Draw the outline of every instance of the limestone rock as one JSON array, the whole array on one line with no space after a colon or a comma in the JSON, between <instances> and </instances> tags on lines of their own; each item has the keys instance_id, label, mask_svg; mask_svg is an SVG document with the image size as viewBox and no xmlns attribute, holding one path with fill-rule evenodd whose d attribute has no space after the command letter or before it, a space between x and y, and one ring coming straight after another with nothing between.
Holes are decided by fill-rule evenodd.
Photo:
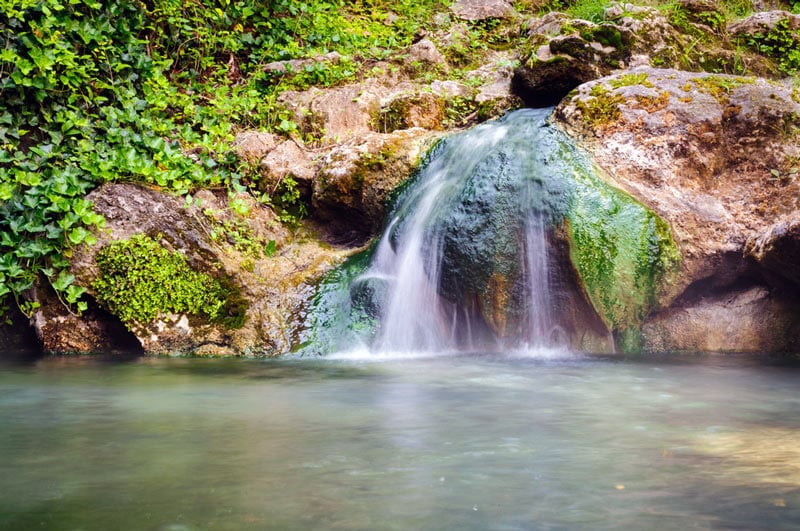
<instances>
[{"instance_id":1,"label":"limestone rock","mask_svg":"<svg viewBox=\"0 0 800 531\"><path fill-rule=\"evenodd\" d=\"M800 288L800 215L795 211L763 232L755 235L748 240L745 246L745 253L757 261L761 265L770 271L792 282Z\"/></svg>"},{"instance_id":2,"label":"limestone rock","mask_svg":"<svg viewBox=\"0 0 800 531\"><path fill-rule=\"evenodd\" d=\"M321 170L314 184L313 205L317 216L329 225L328 229L337 235L338 243L361 244L382 226L385 215L385 204L390 192L409 176L437 135L424 129L414 128L396 131L390 134L374 133L364 136L360 141L341 145L330 151L323 160Z\"/></svg>"},{"instance_id":3,"label":"limestone rock","mask_svg":"<svg viewBox=\"0 0 800 531\"><path fill-rule=\"evenodd\" d=\"M141 347L132 333L116 318L93 304L81 317L69 310L58 298L50 286L38 281L35 286L25 295L28 300L38 303L39 307L34 312L30 320L41 348L45 353L101 353L124 354L141 352Z\"/></svg>"},{"instance_id":4,"label":"limestone rock","mask_svg":"<svg viewBox=\"0 0 800 531\"><path fill-rule=\"evenodd\" d=\"M281 137L268 133L253 131L246 131L237 135L233 143L233 147L237 155L244 160L252 164L256 164L272 150L282 141Z\"/></svg>"},{"instance_id":5,"label":"limestone rock","mask_svg":"<svg viewBox=\"0 0 800 531\"><path fill-rule=\"evenodd\" d=\"M450 8L455 16L463 20L478 21L496 18L504 19L513 17L515 12L509 0L459 0Z\"/></svg>"},{"instance_id":6,"label":"limestone rock","mask_svg":"<svg viewBox=\"0 0 800 531\"><path fill-rule=\"evenodd\" d=\"M163 246L185 254L192 268L218 278L226 278L229 285L238 288L242 306L246 309L244 326L232 329L191 315L162 315L151 323L133 323L131 327L146 354L181 353L227 355L272 355L287 352L293 347L303 305L308 303L313 283L349 252L330 249L316 241L303 237L302 228L295 240L277 221L274 214L245 194L234 197L218 196L207 190L197 193L190 205L178 198L144 187L127 184L106 184L88 195L96 210L106 218L106 228L97 232L98 244L76 248L71 265L77 284L89 287L89 296L94 296L91 283L100 273L95 259L97 252L110 242L142 233L158 239ZM102 330L97 333L91 330L91 318L82 329L59 310L60 303L40 297L43 306L37 314L37 326L42 332L42 342L49 349L60 352L71 350L89 351L98 348L92 342L114 335ZM247 210L246 214L237 213L243 208Z\"/></svg>"},{"instance_id":7,"label":"limestone rock","mask_svg":"<svg viewBox=\"0 0 800 531\"><path fill-rule=\"evenodd\" d=\"M554 121L583 144L615 185L628 192L668 221L682 257L680 278L659 296L659 307L668 308L684 299L716 296L754 278L766 286L773 286L771 270L783 270L795 255L796 236L794 223L774 225L776 220L794 215L800 207L800 182L792 172L800 153L800 106L789 85L762 79L642 68L586 83L556 108ZM764 266L754 269L745 252L756 258Z\"/></svg>"},{"instance_id":8,"label":"limestone rock","mask_svg":"<svg viewBox=\"0 0 800 531\"><path fill-rule=\"evenodd\" d=\"M406 67L412 70L421 69L424 71L434 71L438 69L445 73L448 69L447 61L432 41L426 38L421 40L414 44L409 48L408 55L405 61Z\"/></svg>"},{"instance_id":9,"label":"limestone rock","mask_svg":"<svg viewBox=\"0 0 800 531\"><path fill-rule=\"evenodd\" d=\"M761 34L765 34L777 28L780 23L785 22L789 30L796 30L800 29L800 15L795 15L785 11L774 11L758 12L742 20L729 25L728 30L729 34L735 37L740 37Z\"/></svg>"},{"instance_id":10,"label":"limestone rock","mask_svg":"<svg viewBox=\"0 0 800 531\"><path fill-rule=\"evenodd\" d=\"M798 300L776 294L761 285L730 292L719 295L703 297L699 300L672 308L654 316L643 328L644 343L650 352L795 352L800 338L800 304Z\"/></svg>"},{"instance_id":11,"label":"limestone rock","mask_svg":"<svg viewBox=\"0 0 800 531\"><path fill-rule=\"evenodd\" d=\"M293 140L286 140L281 143L262 158L260 163L264 180L260 184L260 190L273 193L283 180L289 176L295 179L302 191L310 192L317 168L309 153Z\"/></svg>"}]
</instances>

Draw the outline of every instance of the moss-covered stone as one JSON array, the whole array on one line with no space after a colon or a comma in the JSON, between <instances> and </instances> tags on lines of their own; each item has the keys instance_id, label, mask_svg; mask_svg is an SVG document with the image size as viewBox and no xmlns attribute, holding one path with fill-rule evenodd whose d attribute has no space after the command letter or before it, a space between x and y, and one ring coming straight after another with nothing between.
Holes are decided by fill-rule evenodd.
<instances>
[{"instance_id":1,"label":"moss-covered stone","mask_svg":"<svg viewBox=\"0 0 800 531\"><path fill-rule=\"evenodd\" d=\"M230 328L239 328L243 325L248 305L230 281L217 279L207 274L193 270L183 254L166 249L155 239L144 234L137 234L126 240L113 241L97 253L96 259L100 274L91 285L97 301L122 320L129 327L153 322L159 315L184 313L202 318L210 322L219 322Z\"/></svg>"},{"instance_id":2,"label":"moss-covered stone","mask_svg":"<svg viewBox=\"0 0 800 531\"><path fill-rule=\"evenodd\" d=\"M590 300L610 329L627 338L624 344L636 344L629 337L629 329L637 329L651 311L657 307L659 292L678 270L680 255L666 222L627 194L603 182L596 174L596 169L590 172L576 173L574 177L578 182L572 204L567 214L568 232L570 239L570 257L584 284Z\"/></svg>"}]
</instances>

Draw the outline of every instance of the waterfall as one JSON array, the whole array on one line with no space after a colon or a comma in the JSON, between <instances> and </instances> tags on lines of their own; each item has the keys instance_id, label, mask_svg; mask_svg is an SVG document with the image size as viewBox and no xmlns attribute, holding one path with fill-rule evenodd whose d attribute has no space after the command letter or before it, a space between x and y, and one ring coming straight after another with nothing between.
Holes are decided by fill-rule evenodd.
<instances>
[{"instance_id":1,"label":"waterfall","mask_svg":"<svg viewBox=\"0 0 800 531\"><path fill-rule=\"evenodd\" d=\"M370 266L354 283L380 283L385 293L378 315L379 327L371 347L381 351L440 351L512 348L520 346L552 347L560 345L562 333L557 335L551 306L547 241L548 217L541 207L545 199L535 195L548 193L537 181L523 152L535 148L537 133L549 111L531 111L516 114L512 117L479 126L440 147L410 189L400 197L386 230L376 248Z\"/></svg>"},{"instance_id":2,"label":"waterfall","mask_svg":"<svg viewBox=\"0 0 800 531\"><path fill-rule=\"evenodd\" d=\"M442 140L431 152L426 163L397 196L382 237L366 252L355 255L327 277L317 290L307 332L300 339L300 352L321 354L363 348L371 352L396 353L575 349L592 352L614 352L616 333L628 345L636 346L636 326L654 305L662 282L677 270L679 256L666 224L632 197L604 182L590 158L566 136L548 123L550 109L524 109Z\"/></svg>"}]
</instances>

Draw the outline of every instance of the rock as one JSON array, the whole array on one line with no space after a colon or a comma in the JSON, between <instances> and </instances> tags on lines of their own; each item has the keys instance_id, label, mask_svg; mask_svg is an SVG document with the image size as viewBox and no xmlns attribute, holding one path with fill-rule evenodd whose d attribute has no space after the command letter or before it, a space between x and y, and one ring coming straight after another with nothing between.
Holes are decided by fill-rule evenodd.
<instances>
[{"instance_id":1,"label":"rock","mask_svg":"<svg viewBox=\"0 0 800 531\"><path fill-rule=\"evenodd\" d=\"M734 48L719 38L725 18L717 3L706 0L682 0L680 10L686 20L671 18L664 12L654 8L621 3L612 4L606 11L606 20L601 24L570 18L565 14L553 12L527 22L527 39L520 54L520 65L514 71L513 90L528 106L541 107L553 105L580 84L608 75L617 70L648 66L696 71L739 73L745 68L754 74L772 77L783 76L776 64L778 52L763 55L747 52L742 48ZM735 36L743 36L765 31L785 20L793 28L800 17L786 13L760 13L729 26L728 31Z\"/></svg>"},{"instance_id":2,"label":"rock","mask_svg":"<svg viewBox=\"0 0 800 531\"><path fill-rule=\"evenodd\" d=\"M800 215L795 211L763 232L750 237L745 245L745 254L753 258L764 268L790 281L800 288Z\"/></svg>"},{"instance_id":3,"label":"rock","mask_svg":"<svg viewBox=\"0 0 800 531\"><path fill-rule=\"evenodd\" d=\"M800 15L795 15L785 11L769 11L765 12L758 12L744 19L728 25L728 33L734 37L744 37L768 33L774 30L782 23L786 24L787 29L794 30L800 29Z\"/></svg>"},{"instance_id":4,"label":"rock","mask_svg":"<svg viewBox=\"0 0 800 531\"><path fill-rule=\"evenodd\" d=\"M787 10L792 9L788 1L784 0L751 0L750 3L753 11L755 12L777 10Z\"/></svg>"},{"instance_id":5,"label":"rock","mask_svg":"<svg viewBox=\"0 0 800 531\"><path fill-rule=\"evenodd\" d=\"M510 1L506 0L459 0L451 6L451 10L455 16L463 20L474 21L480 21L494 18L499 19L511 18L516 15Z\"/></svg>"},{"instance_id":6,"label":"rock","mask_svg":"<svg viewBox=\"0 0 800 531\"><path fill-rule=\"evenodd\" d=\"M348 85L322 91L315 87L304 92L286 91L279 96L278 102L293 112L295 121L305 135L317 138L320 143L334 143L348 140L371 131L372 116L380 109L380 95L367 85Z\"/></svg>"},{"instance_id":7,"label":"rock","mask_svg":"<svg viewBox=\"0 0 800 531\"><path fill-rule=\"evenodd\" d=\"M781 296L762 286L754 286L746 289L729 291L717 296L707 296L695 301L674 307L652 317L643 329L643 337L646 350L652 352L795 352L800 338L800 305L797 298Z\"/></svg>"},{"instance_id":8,"label":"rock","mask_svg":"<svg viewBox=\"0 0 800 531\"><path fill-rule=\"evenodd\" d=\"M336 147L325 156L319 175L314 184L313 201L316 216L329 225L327 229L335 243L341 244L360 245L377 232L383 223L385 215L385 203L390 193L413 172L427 149L438 135L420 128L397 130L391 134L375 133L364 136L359 143L353 142Z\"/></svg>"},{"instance_id":9,"label":"rock","mask_svg":"<svg viewBox=\"0 0 800 531\"><path fill-rule=\"evenodd\" d=\"M185 254L191 268L225 281L237 294L231 303L244 313L244 324L239 328L209 322L198 316L183 314L161 314L155 321L146 323L133 322L129 325L147 354L180 353L227 355L273 355L288 352L294 345L294 333L301 324L302 306L308 303L313 283L334 264L342 260L349 253L328 248L316 241L303 237L302 227L296 240L279 224L271 211L244 194L229 198L204 190L197 193L191 204L149 188L127 184L106 184L88 195L96 211L106 218L106 227L96 233L98 244L76 248L71 265L77 284L89 287L89 296L96 297L92 283L100 274L96 259L97 253L112 241L127 239L136 234L147 234L169 249ZM49 350L60 352L71 350L89 351L98 348L93 342L115 337L115 333L92 330L91 317L73 320L65 318L58 302L40 295L42 309L37 314L37 326L42 332L42 342ZM77 323L85 321L89 323L81 329Z\"/></svg>"},{"instance_id":10,"label":"rock","mask_svg":"<svg viewBox=\"0 0 800 531\"><path fill-rule=\"evenodd\" d=\"M256 164L281 142L282 138L276 135L255 131L246 131L237 135L233 143L234 150L239 157L251 164Z\"/></svg>"},{"instance_id":11,"label":"rock","mask_svg":"<svg viewBox=\"0 0 800 531\"><path fill-rule=\"evenodd\" d=\"M386 133L412 128L421 128L431 130L441 129L444 118L445 100L432 93L422 92L408 95L401 95L392 99L382 107L374 120L374 127L381 132Z\"/></svg>"},{"instance_id":12,"label":"rock","mask_svg":"<svg viewBox=\"0 0 800 531\"><path fill-rule=\"evenodd\" d=\"M448 70L447 61L432 41L426 38L419 41L412 45L409 49L407 58L405 60L406 67L413 72L420 71L429 72L438 70L445 74Z\"/></svg>"},{"instance_id":13,"label":"rock","mask_svg":"<svg viewBox=\"0 0 800 531\"><path fill-rule=\"evenodd\" d=\"M709 0L680 0L679 7L685 12L690 23L702 25L711 31L716 31L720 29L727 17L717 3Z\"/></svg>"},{"instance_id":14,"label":"rock","mask_svg":"<svg viewBox=\"0 0 800 531\"><path fill-rule=\"evenodd\" d=\"M310 195L311 187L317 171L316 165L307 152L295 140L286 140L281 143L261 159L260 166L262 170L263 181L259 183L259 187L263 192L274 193L280 184L285 178L290 176L296 180L301 191L301 197L308 199Z\"/></svg>"},{"instance_id":15,"label":"rock","mask_svg":"<svg viewBox=\"0 0 800 531\"><path fill-rule=\"evenodd\" d=\"M785 233L792 242L794 225L788 224L784 233L773 221L792 215L800 208L800 183L791 172L800 154L800 106L789 85L756 78L691 73L672 70L642 68L587 83L557 107L553 121L582 143L598 164L605 169L611 183L628 192L669 222L681 255L681 273L658 297L657 307L670 308L682 300L716 296L755 278L766 285L772 270L794 257L794 243L775 244L782 249L776 255L768 242L781 240ZM745 257L746 251L764 266L756 269Z\"/></svg>"},{"instance_id":16,"label":"rock","mask_svg":"<svg viewBox=\"0 0 800 531\"><path fill-rule=\"evenodd\" d=\"M288 74L299 72L308 67L313 67L313 65L327 62L333 64L337 64L341 61L342 57L338 52L332 52L307 59L297 59L273 62L264 65L263 71L276 74Z\"/></svg>"},{"instance_id":17,"label":"rock","mask_svg":"<svg viewBox=\"0 0 800 531\"><path fill-rule=\"evenodd\" d=\"M569 19L566 15L554 12L528 23L528 47L530 51L521 57L521 65L514 70L511 89L529 106L542 107L553 105L580 84L606 75L614 69L625 66L631 57L634 35L622 24L599 24L577 19Z\"/></svg>"},{"instance_id":18,"label":"rock","mask_svg":"<svg viewBox=\"0 0 800 531\"><path fill-rule=\"evenodd\" d=\"M435 95L444 98L468 97L471 93L471 89L467 86L461 83L454 81L433 81L430 85L431 92Z\"/></svg>"},{"instance_id":19,"label":"rock","mask_svg":"<svg viewBox=\"0 0 800 531\"><path fill-rule=\"evenodd\" d=\"M122 354L140 353L142 349L136 338L118 319L94 305L80 316L70 311L58 298L50 286L40 282L25 295L28 299L39 304L38 309L32 314L31 323L43 351L50 354L75 353L99 353Z\"/></svg>"}]
</instances>

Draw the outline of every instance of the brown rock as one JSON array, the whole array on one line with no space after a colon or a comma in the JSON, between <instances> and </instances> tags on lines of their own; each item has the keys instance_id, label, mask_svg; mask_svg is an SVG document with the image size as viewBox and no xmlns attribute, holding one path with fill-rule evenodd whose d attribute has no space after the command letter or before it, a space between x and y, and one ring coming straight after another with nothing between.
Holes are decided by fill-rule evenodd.
<instances>
[{"instance_id":1,"label":"brown rock","mask_svg":"<svg viewBox=\"0 0 800 531\"><path fill-rule=\"evenodd\" d=\"M752 236L745 245L745 253L756 260L760 265L772 272L792 282L800 288L800 215L795 211L782 220L776 223L763 232Z\"/></svg>"},{"instance_id":2,"label":"brown rock","mask_svg":"<svg viewBox=\"0 0 800 531\"><path fill-rule=\"evenodd\" d=\"M439 70L444 73L448 70L447 61L431 40L427 39L422 39L409 48L408 55L405 61L405 65L413 72L420 70L427 72Z\"/></svg>"},{"instance_id":3,"label":"brown rock","mask_svg":"<svg viewBox=\"0 0 800 531\"><path fill-rule=\"evenodd\" d=\"M789 11L776 11L758 12L744 19L729 25L728 30L729 34L735 37L741 37L767 33L777 28L778 24L785 21L789 29L794 30L800 29L800 15L795 15L788 12Z\"/></svg>"},{"instance_id":4,"label":"brown rock","mask_svg":"<svg viewBox=\"0 0 800 531\"><path fill-rule=\"evenodd\" d=\"M252 164L256 164L280 143L283 139L276 135L255 131L246 131L237 135L233 143L233 147L236 153L239 157Z\"/></svg>"},{"instance_id":5,"label":"brown rock","mask_svg":"<svg viewBox=\"0 0 800 531\"><path fill-rule=\"evenodd\" d=\"M289 352L297 338L294 333L301 324L301 309L312 295L311 286L328 270L349 253L330 249L305 236L301 227L295 240L277 221L274 214L244 193L232 198L205 190L196 194L192 203L144 187L126 184L107 184L88 194L98 212L106 218L106 227L97 233L98 243L92 247L83 246L75 250L71 266L77 284L90 287L99 272L94 255L108 243L142 233L155 237L166 247L185 254L192 268L219 278L225 278L230 285L239 288L246 314L244 327L232 329L189 315L162 315L152 323L132 323L132 329L146 353L182 353L226 355L272 355ZM80 319L72 319L64 315L59 302L40 296L43 305L36 317L38 329L42 331L42 342L48 349L59 352L70 350L88 351L106 347L101 343L115 336L105 330L93 330L91 315ZM265 252L268 245L276 250L272 253Z\"/></svg>"},{"instance_id":6,"label":"brown rock","mask_svg":"<svg viewBox=\"0 0 800 531\"><path fill-rule=\"evenodd\" d=\"M761 79L642 68L612 76L581 86L575 95L563 101L555 110L555 122L581 141L616 186L628 192L668 221L682 257L680 278L660 295L659 306L679 312L686 300L716 300L743 283L756 281L770 287L771 271L782 272L795 258L796 236L794 223L775 225L775 219L794 215L800 205L800 184L789 171L800 154L799 122L800 106L788 85ZM764 267L755 269L745 257L745 243L751 241L746 251ZM699 319L712 310L675 314ZM741 343L739 350L752 350L758 346L753 343ZM789 306L770 306L773 313ZM788 279L796 278L795 273L781 274ZM741 313L726 311L731 319ZM708 308L726 306L718 301Z\"/></svg>"},{"instance_id":7,"label":"brown rock","mask_svg":"<svg viewBox=\"0 0 800 531\"><path fill-rule=\"evenodd\" d=\"M263 158L260 163L264 180L259 186L262 191L273 193L284 179L289 176L295 179L302 190L310 191L317 170L316 165L307 152L293 140L287 140L280 144Z\"/></svg>"},{"instance_id":8,"label":"brown rock","mask_svg":"<svg viewBox=\"0 0 800 531\"><path fill-rule=\"evenodd\" d=\"M322 167L314 184L313 201L316 216L327 224L327 229L334 242L341 244L359 245L375 234L382 224L385 216L385 203L391 191L410 175L437 134L418 128L395 131L390 134L374 133L364 136L358 143L353 142L336 147L328 153L322 162Z\"/></svg>"},{"instance_id":9,"label":"brown rock","mask_svg":"<svg viewBox=\"0 0 800 531\"><path fill-rule=\"evenodd\" d=\"M643 329L643 340L649 352L796 352L800 334L800 306L797 299L776 294L761 285L750 288L728 292L717 296L709 296L693 302L674 307L652 317Z\"/></svg>"}]
</instances>

